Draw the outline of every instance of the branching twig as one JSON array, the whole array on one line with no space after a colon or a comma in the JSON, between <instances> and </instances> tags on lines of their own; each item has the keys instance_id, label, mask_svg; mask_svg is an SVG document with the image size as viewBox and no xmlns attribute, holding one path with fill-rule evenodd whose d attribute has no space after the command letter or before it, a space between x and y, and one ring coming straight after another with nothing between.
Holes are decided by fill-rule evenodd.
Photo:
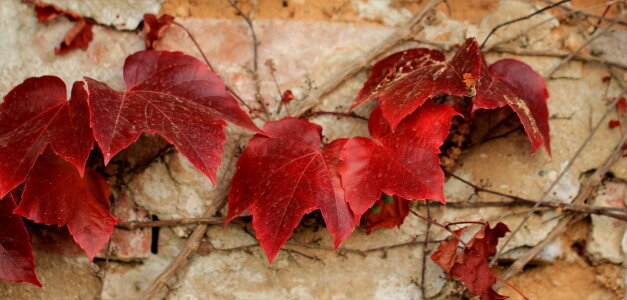
<instances>
[{"instance_id":1,"label":"branching twig","mask_svg":"<svg viewBox=\"0 0 627 300\"><path fill-rule=\"evenodd\" d=\"M590 141L592 137L604 122L605 119L614 108L618 100L609 105L604 114L597 123L590 133L583 142L558 176L551 184L541 197L512 232L499 249L491 261L492 266L498 259L505 248L516 234L521 230L524 225L541 204L544 203L549 194L557 184L570 169L575 161L579 156ZM621 95L625 92L624 90Z\"/></svg>"},{"instance_id":2,"label":"branching twig","mask_svg":"<svg viewBox=\"0 0 627 300\"><path fill-rule=\"evenodd\" d=\"M621 62L592 56L583 54L563 53L558 52L549 50L539 50L525 49L505 47L495 47L486 51L491 52L510 53L512 54L528 56L543 56L550 57L565 58L572 55L571 59L579 61L599 63L620 68L623 69L627 69L627 65Z\"/></svg>"},{"instance_id":3,"label":"branching twig","mask_svg":"<svg viewBox=\"0 0 627 300\"><path fill-rule=\"evenodd\" d=\"M608 25L601 31L597 32L586 40L583 44L574 51L567 56L544 77L550 79L551 79L556 72L563 66L566 64L577 55L585 48L589 45L595 40L605 34L609 32L609 31L626 13L622 13L617 17Z\"/></svg>"},{"instance_id":4,"label":"branching twig","mask_svg":"<svg viewBox=\"0 0 627 300\"><path fill-rule=\"evenodd\" d=\"M321 115L332 115L344 117L354 118L363 120L368 121L368 118L361 116L358 115L353 112L343 112L323 111L317 111L315 112L311 112L306 114L301 118L308 118Z\"/></svg>"},{"instance_id":5,"label":"branching twig","mask_svg":"<svg viewBox=\"0 0 627 300\"><path fill-rule=\"evenodd\" d=\"M593 18L605 21L611 22L614 20L613 19L593 14L574 9L570 7L562 5L559 5L559 9L560 8L569 12L573 12L573 13L587 17ZM547 4L551 5L555 4L552 1L548 0L539 0ZM627 22L618 20L617 24L619 24L625 26L627 26Z\"/></svg>"},{"instance_id":6,"label":"branching twig","mask_svg":"<svg viewBox=\"0 0 627 300\"><path fill-rule=\"evenodd\" d=\"M517 22L523 21L531 18L534 16L554 7L558 6L567 2L569 2L572 0L562 0L560 1L552 4L534 12L525 16L505 22L497 25L498 26L493 27L484 40L481 45L482 50L483 49L486 43L492 35L495 32L499 29Z\"/></svg>"},{"instance_id":7,"label":"branching twig","mask_svg":"<svg viewBox=\"0 0 627 300\"><path fill-rule=\"evenodd\" d=\"M405 25L394 32L383 41L371 49L351 64L330 77L330 79L323 83L318 89L303 100L300 107L296 112L294 116L299 117L304 114L330 93L364 68L369 65L382 55L400 43L406 40L423 29L420 23L424 18L436 5L440 4L444 0L430 0L425 6L408 21Z\"/></svg>"},{"instance_id":8,"label":"branching twig","mask_svg":"<svg viewBox=\"0 0 627 300\"><path fill-rule=\"evenodd\" d=\"M421 276L420 287L423 299L424 298L426 298L425 277L426 272L427 254L428 250L427 249L427 243L426 243L429 239L429 233L431 225L431 222L426 222L425 236L424 241L425 241L425 245L423 246L422 257ZM427 219L431 219L430 214L429 204L429 200L425 200L425 204L426 214Z\"/></svg>"}]
</instances>

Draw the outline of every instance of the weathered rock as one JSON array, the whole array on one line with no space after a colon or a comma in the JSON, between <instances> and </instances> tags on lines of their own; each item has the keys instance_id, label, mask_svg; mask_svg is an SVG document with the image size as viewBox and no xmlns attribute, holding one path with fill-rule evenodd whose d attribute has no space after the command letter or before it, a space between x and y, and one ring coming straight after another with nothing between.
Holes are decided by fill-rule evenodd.
<instances>
[{"instance_id":1,"label":"weathered rock","mask_svg":"<svg viewBox=\"0 0 627 300\"><path fill-rule=\"evenodd\" d=\"M130 30L134 30L143 19L143 15L147 13L157 14L160 11L162 0L140 0L118 1L87 1L65 0L47 0L44 2L56 4L64 9L73 11L85 17L93 18L99 23L105 25L110 25L118 29Z\"/></svg>"},{"instance_id":2,"label":"weathered rock","mask_svg":"<svg viewBox=\"0 0 627 300\"><path fill-rule=\"evenodd\" d=\"M624 251L621 246L622 239L625 233L625 222L604 216L592 215L592 228L586 250L593 261L608 261L617 264L623 263L624 258ZM619 182L607 182L599 189L597 197L591 203L591 205L620 208L625 208L625 183Z\"/></svg>"}]
</instances>

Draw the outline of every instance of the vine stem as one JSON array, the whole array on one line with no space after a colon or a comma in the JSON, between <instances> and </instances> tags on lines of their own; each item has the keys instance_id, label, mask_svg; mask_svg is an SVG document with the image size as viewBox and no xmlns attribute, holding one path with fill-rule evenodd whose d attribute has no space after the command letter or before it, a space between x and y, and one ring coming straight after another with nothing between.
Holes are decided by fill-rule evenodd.
<instances>
[{"instance_id":1,"label":"vine stem","mask_svg":"<svg viewBox=\"0 0 627 300\"><path fill-rule=\"evenodd\" d=\"M611 19L606 17L593 14L580 11L567 6L559 5L558 7L566 11L581 15L587 17L594 18L596 19L610 22L614 20ZM550 5L554 4L552 1L548 0L538 0L540 1ZM624 26L627 26L627 22L619 20L617 23Z\"/></svg>"}]
</instances>

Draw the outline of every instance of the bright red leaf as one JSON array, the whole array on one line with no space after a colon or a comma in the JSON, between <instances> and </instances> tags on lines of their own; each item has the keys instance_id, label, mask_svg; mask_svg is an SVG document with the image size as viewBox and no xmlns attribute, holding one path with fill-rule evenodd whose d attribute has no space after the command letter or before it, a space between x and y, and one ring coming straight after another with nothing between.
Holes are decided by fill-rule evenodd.
<instances>
[{"instance_id":1,"label":"bright red leaf","mask_svg":"<svg viewBox=\"0 0 627 300\"><path fill-rule=\"evenodd\" d=\"M175 146L197 168L215 182L215 174L221 160L225 139L224 128L226 120L251 131L261 132L226 89L221 80L200 61L192 57L179 52L157 51L140 51L127 58L124 67L124 75L127 91L119 92L112 89L106 84L87 77L91 123L95 138L104 155L106 165L114 155L131 144L143 133L159 134Z\"/></svg>"},{"instance_id":2,"label":"bright red leaf","mask_svg":"<svg viewBox=\"0 0 627 300\"><path fill-rule=\"evenodd\" d=\"M481 56L479 47L475 39L471 38L466 41L450 61L446 63L444 54L436 50L420 48L407 50L393 54L381 60L374 65L370 77L354 101L353 107L374 99L379 99L383 115L394 130L403 119L411 114L427 100L441 93L458 96L474 96L474 86L480 75L480 66Z\"/></svg>"},{"instance_id":3,"label":"bright red leaf","mask_svg":"<svg viewBox=\"0 0 627 300\"><path fill-rule=\"evenodd\" d=\"M341 187L338 169L340 165L339 155L347 139L336 140L321 150L321 127L305 120L293 118L286 118L279 121L270 122L265 125L264 130L269 136L256 135L250 141L237 163L237 171L233 179L229 196L229 207L227 222L249 209L253 219L253 226L261 246L266 252L271 263L279 250L283 246L299 223L303 215L319 208L334 239L335 247L353 231L355 226L354 218L344 198L344 193Z\"/></svg>"},{"instance_id":4,"label":"bright red leaf","mask_svg":"<svg viewBox=\"0 0 627 300\"><path fill-rule=\"evenodd\" d=\"M399 196L406 199L432 199L445 203L442 187L444 180L444 174L439 164L440 147L448 135L452 117L458 115L450 105L438 105L429 100L411 115L401 122L393 133L378 107L374 108L369 120L369 131L374 140L363 137L351 138L346 144L341 155L343 163L340 171L342 180L342 184L345 189L346 199L357 220L379 199L382 193Z\"/></svg>"},{"instance_id":5,"label":"bright red leaf","mask_svg":"<svg viewBox=\"0 0 627 300\"><path fill-rule=\"evenodd\" d=\"M493 269L490 267L488 258L496 253L496 247L498 243L498 239L504 236L509 230L505 224L499 222L493 229L486 223L464 247L461 252L456 251L459 245L459 238L465 229L465 227L455 232L457 236L441 243L437 250L432 256L432 260L442 267L450 276L457 278L465 284L469 291L479 296L484 300L500 300L509 298L496 293L492 287L496 281Z\"/></svg>"},{"instance_id":6,"label":"bright red leaf","mask_svg":"<svg viewBox=\"0 0 627 300\"><path fill-rule=\"evenodd\" d=\"M544 145L548 153L551 154L547 101L549 96L544 78L525 63L511 59L503 59L489 66L482 60L481 78L477 86L477 94L473 101L473 111L480 109L491 109L508 106L517 114L532 144L532 154L534 154L540 146Z\"/></svg>"},{"instance_id":7,"label":"bright red leaf","mask_svg":"<svg viewBox=\"0 0 627 300\"><path fill-rule=\"evenodd\" d=\"M158 18L153 14L145 14L143 18L143 30L145 34L145 45L147 50L155 49L157 41L161 39L165 28L174 21L174 17L170 15L165 14Z\"/></svg>"},{"instance_id":8,"label":"bright red leaf","mask_svg":"<svg viewBox=\"0 0 627 300\"><path fill-rule=\"evenodd\" d=\"M374 204L381 207L381 211L377 213L369 211L364 215L364 219L366 227L366 233L369 233L379 228L391 228L402 225L406 216L409 214L409 200L404 199L397 196L393 196L393 200L391 203L387 203L383 200L379 200Z\"/></svg>"},{"instance_id":9,"label":"bright red leaf","mask_svg":"<svg viewBox=\"0 0 627 300\"><path fill-rule=\"evenodd\" d=\"M118 220L109 213L109 187L106 181L95 171L87 168L83 178L72 165L59 157L48 149L38 160L26 182L21 202L14 212L38 223L49 225L67 226L74 239L85 251L91 261L108 240Z\"/></svg>"},{"instance_id":10,"label":"bright red leaf","mask_svg":"<svg viewBox=\"0 0 627 300\"><path fill-rule=\"evenodd\" d=\"M16 282L27 282L41 287L41 283L38 280L35 271L33 252L29 239L30 239L21 216L13 214L16 204L13 194L9 194L0 201L0 279Z\"/></svg>"},{"instance_id":11,"label":"bright red leaf","mask_svg":"<svg viewBox=\"0 0 627 300\"><path fill-rule=\"evenodd\" d=\"M77 22L72 27L65 36L59 47L55 49L55 54L64 54L74 49L79 48L86 50L93 37L92 29L93 21L84 18L74 12L65 10L53 4L39 2L35 3L35 10L39 23L47 22L62 16L66 16L69 20Z\"/></svg>"},{"instance_id":12,"label":"bright red leaf","mask_svg":"<svg viewBox=\"0 0 627 300\"><path fill-rule=\"evenodd\" d=\"M0 106L0 197L2 197L26 179L37 158L45 149L47 145L51 145L55 153L72 163L82 175L86 161L93 144L93 136L89 124L89 115L87 101L87 93L84 88L84 82L74 82L71 94L71 100L67 100L65 83L57 77L49 76L34 78L29 78L9 92L4 98L4 102Z\"/></svg>"}]
</instances>

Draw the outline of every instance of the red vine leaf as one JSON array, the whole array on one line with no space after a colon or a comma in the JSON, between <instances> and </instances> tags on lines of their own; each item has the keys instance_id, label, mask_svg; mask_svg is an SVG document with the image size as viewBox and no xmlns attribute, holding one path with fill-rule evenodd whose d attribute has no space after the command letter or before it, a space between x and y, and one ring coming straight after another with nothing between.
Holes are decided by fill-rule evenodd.
<instances>
[{"instance_id":1,"label":"red vine leaf","mask_svg":"<svg viewBox=\"0 0 627 300\"><path fill-rule=\"evenodd\" d=\"M118 220L109 213L109 187L106 181L95 170L87 169L83 178L71 164L56 155L48 149L38 160L27 180L22 196L22 200L14 212L38 223L49 225L67 226L74 239L85 251L91 261L108 240Z\"/></svg>"},{"instance_id":2,"label":"red vine leaf","mask_svg":"<svg viewBox=\"0 0 627 300\"><path fill-rule=\"evenodd\" d=\"M455 55L450 61L446 63L444 54L436 50L420 48L407 50L393 54L381 60L375 64L368 79L354 101L353 108L365 102L379 98L383 115L394 130L403 119L411 114L427 100L441 93L458 96L474 96L474 84L479 79L481 56L479 46L474 38L470 38L463 44Z\"/></svg>"},{"instance_id":3,"label":"red vine leaf","mask_svg":"<svg viewBox=\"0 0 627 300\"><path fill-rule=\"evenodd\" d=\"M266 252L270 263L274 259L279 250L283 246L299 223L303 215L319 208L334 239L335 248L352 232L355 226L354 218L344 198L344 193L341 187L338 169L340 165L339 155L347 139L336 140L321 150L321 127L305 120L293 118L286 118L281 120L267 123L263 129L269 136L256 135L250 141L237 163L237 170L232 182L229 194L229 209L226 223L248 209L253 217L253 226L261 246Z\"/></svg>"},{"instance_id":4,"label":"red vine leaf","mask_svg":"<svg viewBox=\"0 0 627 300\"><path fill-rule=\"evenodd\" d=\"M380 198L381 194L396 195L406 199L432 199L445 203L442 187L444 180L444 174L439 165L439 159L440 147L448 135L452 117L458 115L450 105L438 105L429 100L411 115L401 122L393 133L379 107L375 108L369 119L369 131L374 140L363 137L352 138L346 144L340 156L343 162L340 172L347 201L357 220Z\"/></svg>"},{"instance_id":5,"label":"red vine leaf","mask_svg":"<svg viewBox=\"0 0 627 300\"><path fill-rule=\"evenodd\" d=\"M366 227L366 233L369 233L379 228L391 228L402 225L406 216L409 214L409 200L404 199L397 196L393 196L393 200L391 203L387 203L383 200L379 200L374 204L381 207L381 211L376 213L372 211L368 211L364 216L364 219Z\"/></svg>"},{"instance_id":6,"label":"red vine leaf","mask_svg":"<svg viewBox=\"0 0 627 300\"><path fill-rule=\"evenodd\" d=\"M2 197L26 179L37 158L49 144L55 152L73 165L82 175L85 163L93 144L93 136L89 125L88 98L83 82L74 82L71 94L71 100L67 100L65 83L57 77L51 76L45 76L36 78L29 78L9 92L4 98L4 102L0 106L0 197Z\"/></svg>"},{"instance_id":7,"label":"red vine leaf","mask_svg":"<svg viewBox=\"0 0 627 300\"><path fill-rule=\"evenodd\" d=\"M442 242L436 251L432 256L432 260L442 267L450 276L457 278L465 284L469 291L479 296L484 300L498 300L507 299L508 297L500 295L492 288L496 281L493 269L490 267L488 258L496 253L496 247L498 243L498 239L504 236L509 230L505 224L499 222L493 229L486 223L464 247L461 253L456 252L459 244L459 239L465 228L455 231L457 237Z\"/></svg>"},{"instance_id":8,"label":"red vine leaf","mask_svg":"<svg viewBox=\"0 0 627 300\"><path fill-rule=\"evenodd\" d=\"M35 273L33 250L29 241L29 236L21 216L13 214L16 204L13 194L9 194L0 201L0 279L16 282L27 282L35 285L41 287L41 283L39 282Z\"/></svg>"},{"instance_id":9,"label":"red vine leaf","mask_svg":"<svg viewBox=\"0 0 627 300\"><path fill-rule=\"evenodd\" d=\"M156 44L158 40L160 40L163 35L163 30L170 24L174 21L174 17L170 15L165 14L158 18L153 14L145 14L143 18L143 30L145 34L145 45L147 50L155 49Z\"/></svg>"},{"instance_id":10,"label":"red vine leaf","mask_svg":"<svg viewBox=\"0 0 627 300\"><path fill-rule=\"evenodd\" d=\"M159 134L175 146L198 169L215 182L215 174L221 160L225 139L224 128L226 120L246 129L256 132L262 132L227 91L221 80L200 61L192 57L179 52L157 51L140 51L126 58L124 69L124 75L127 91L119 92L112 89L106 84L87 77L91 123L95 138L104 155L106 165L114 155L131 144L143 133Z\"/></svg>"},{"instance_id":11,"label":"red vine leaf","mask_svg":"<svg viewBox=\"0 0 627 300\"><path fill-rule=\"evenodd\" d=\"M55 54L64 54L74 49L79 48L86 50L93 37L92 29L93 21L85 19L75 12L65 10L53 4L38 2L35 5L35 10L39 23L47 22L62 16L66 16L69 20L77 22L72 27L65 36L59 47L55 49Z\"/></svg>"},{"instance_id":12,"label":"red vine leaf","mask_svg":"<svg viewBox=\"0 0 627 300\"><path fill-rule=\"evenodd\" d=\"M550 141L549 117L547 105L547 100L549 96L545 82L542 76L525 63L511 59L504 59L494 63L488 67L486 63L482 60L481 78L477 86L477 94L473 101L473 111L480 109L493 109L508 105L517 114L532 144L532 154L534 154L540 146L544 145L548 153L551 154Z\"/></svg>"}]
</instances>

